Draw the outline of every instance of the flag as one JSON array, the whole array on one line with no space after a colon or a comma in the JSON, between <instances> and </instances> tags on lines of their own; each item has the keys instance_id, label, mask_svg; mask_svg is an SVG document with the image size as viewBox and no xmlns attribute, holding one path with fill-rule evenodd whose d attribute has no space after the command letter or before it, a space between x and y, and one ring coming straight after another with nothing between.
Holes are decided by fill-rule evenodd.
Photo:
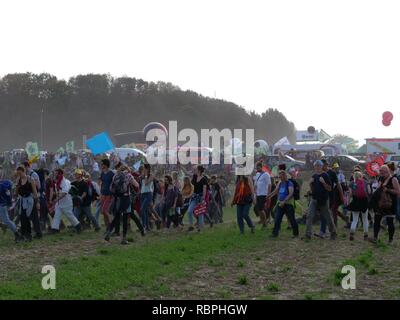
<instances>
[{"instance_id":1,"label":"flag","mask_svg":"<svg viewBox=\"0 0 400 320\"><path fill-rule=\"evenodd\" d=\"M28 155L28 159L30 160L36 157L39 157L39 150L38 143L34 142L28 142L26 143L26 147L25 149Z\"/></svg>"},{"instance_id":2,"label":"flag","mask_svg":"<svg viewBox=\"0 0 400 320\"><path fill-rule=\"evenodd\" d=\"M290 145L290 142L286 136L282 138L276 142L274 146L286 145Z\"/></svg>"},{"instance_id":3,"label":"flag","mask_svg":"<svg viewBox=\"0 0 400 320\"><path fill-rule=\"evenodd\" d=\"M321 129L319 133L319 140L320 142L324 142L332 138L332 137L323 130Z\"/></svg>"},{"instance_id":4,"label":"flag","mask_svg":"<svg viewBox=\"0 0 400 320\"><path fill-rule=\"evenodd\" d=\"M110 138L106 132L102 132L102 133L96 135L92 137L86 141L86 146L90 149L94 156L102 153L105 153L114 149L116 149L115 148Z\"/></svg>"},{"instance_id":5,"label":"flag","mask_svg":"<svg viewBox=\"0 0 400 320\"><path fill-rule=\"evenodd\" d=\"M36 163L39 159L39 155L37 155L33 156L31 159L30 157L29 163L31 164Z\"/></svg>"},{"instance_id":6,"label":"flag","mask_svg":"<svg viewBox=\"0 0 400 320\"><path fill-rule=\"evenodd\" d=\"M66 151L69 153L73 153L74 151L74 141L68 141L66 144Z\"/></svg>"},{"instance_id":7,"label":"flag","mask_svg":"<svg viewBox=\"0 0 400 320\"><path fill-rule=\"evenodd\" d=\"M271 169L266 165L263 165L262 169L264 173L265 172L266 172L271 175L272 173Z\"/></svg>"}]
</instances>

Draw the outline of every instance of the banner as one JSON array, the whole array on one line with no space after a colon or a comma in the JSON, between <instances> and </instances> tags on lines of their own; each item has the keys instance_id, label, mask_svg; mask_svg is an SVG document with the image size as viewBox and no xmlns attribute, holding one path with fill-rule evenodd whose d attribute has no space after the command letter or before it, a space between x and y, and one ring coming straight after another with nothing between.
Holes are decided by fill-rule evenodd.
<instances>
[{"instance_id":1,"label":"banner","mask_svg":"<svg viewBox=\"0 0 400 320\"><path fill-rule=\"evenodd\" d=\"M110 138L106 132L102 132L102 133L96 135L92 137L86 141L86 146L90 149L94 156L95 155L101 154L115 149L115 148Z\"/></svg>"},{"instance_id":2,"label":"banner","mask_svg":"<svg viewBox=\"0 0 400 320\"><path fill-rule=\"evenodd\" d=\"M383 157L376 157L376 158L366 164L366 171L370 177L375 177L379 175L379 170L382 165L384 165L385 160L384 159Z\"/></svg>"},{"instance_id":3,"label":"banner","mask_svg":"<svg viewBox=\"0 0 400 320\"><path fill-rule=\"evenodd\" d=\"M313 132L315 133L310 133L306 130L301 130L303 131L296 131L296 141L298 142L317 141L319 140L319 135L318 131Z\"/></svg>"},{"instance_id":4,"label":"banner","mask_svg":"<svg viewBox=\"0 0 400 320\"><path fill-rule=\"evenodd\" d=\"M39 158L39 150L38 143L34 142L28 142L26 143L26 147L25 149L27 153L29 161L35 158Z\"/></svg>"},{"instance_id":5,"label":"banner","mask_svg":"<svg viewBox=\"0 0 400 320\"><path fill-rule=\"evenodd\" d=\"M66 151L69 153L73 153L74 151L74 141L68 141L66 144Z\"/></svg>"}]
</instances>

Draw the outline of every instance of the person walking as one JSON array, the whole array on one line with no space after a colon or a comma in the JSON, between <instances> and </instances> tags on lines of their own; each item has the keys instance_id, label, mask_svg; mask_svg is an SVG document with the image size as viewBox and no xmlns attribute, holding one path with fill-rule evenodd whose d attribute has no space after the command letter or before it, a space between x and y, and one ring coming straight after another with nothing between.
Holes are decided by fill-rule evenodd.
<instances>
[{"instance_id":1,"label":"person walking","mask_svg":"<svg viewBox=\"0 0 400 320\"><path fill-rule=\"evenodd\" d=\"M259 217L260 217L260 221L263 229L267 227L267 223L269 222L269 216L267 219L267 214L265 208L266 201L267 197L271 192L271 178L268 172L263 171L263 162L257 162L256 167L256 173L253 178L254 182L254 186L256 197L256 203L254 207L254 210Z\"/></svg>"},{"instance_id":2,"label":"person walking","mask_svg":"<svg viewBox=\"0 0 400 320\"><path fill-rule=\"evenodd\" d=\"M140 195L140 201L141 205L140 212L143 228L148 232L150 229L149 219L150 215L150 206L152 205L154 188L154 177L151 173L151 168L150 164L144 164L144 168L143 173L141 177L141 181L140 186L141 186Z\"/></svg>"},{"instance_id":3,"label":"person walking","mask_svg":"<svg viewBox=\"0 0 400 320\"><path fill-rule=\"evenodd\" d=\"M310 181L310 188L312 197L310 201L308 213L306 220L306 230L305 239L311 239L312 233L312 227L313 221L318 209L320 211L321 219L325 218L328 225L331 240L335 240L337 235L335 226L328 206L329 194L332 190L331 182L327 173L323 171L323 164L321 160L314 161L314 173Z\"/></svg>"},{"instance_id":4,"label":"person walking","mask_svg":"<svg viewBox=\"0 0 400 320\"><path fill-rule=\"evenodd\" d=\"M21 231L22 235L26 241L32 241L31 228L31 220L32 222L36 233L34 237L38 239L42 238L38 213L40 212L40 204L39 197L36 184L34 180L26 174L26 170L24 166L19 166L16 171L17 176L16 187L16 192L18 196L19 200L19 208L21 227Z\"/></svg>"},{"instance_id":5,"label":"person walking","mask_svg":"<svg viewBox=\"0 0 400 320\"><path fill-rule=\"evenodd\" d=\"M349 186L351 201L348 207L348 210L351 211L352 217L352 221L350 229L350 241L354 240L354 238L359 218L361 214L362 219L364 234L364 240L368 240L368 230L369 226L368 215L369 195L371 194L371 190L369 184L365 180L361 172L358 171L354 173L353 180Z\"/></svg>"},{"instance_id":6,"label":"person walking","mask_svg":"<svg viewBox=\"0 0 400 320\"><path fill-rule=\"evenodd\" d=\"M298 223L295 218L294 193L294 186L293 182L289 180L286 171L280 169L279 174L279 181L276 188L267 198L271 198L276 195L278 195L278 202L276 206L275 213L275 219L274 228L272 233L272 237L278 237L282 221L283 216L285 213L287 217L292 229L293 233L293 237L298 237L299 233Z\"/></svg>"},{"instance_id":7,"label":"person walking","mask_svg":"<svg viewBox=\"0 0 400 320\"><path fill-rule=\"evenodd\" d=\"M377 190L372 196L371 202L374 209L375 214L374 219L374 237L371 241L377 244L380 228L381 230L381 220L385 217L387 223L389 235L389 243L392 243L395 231L394 221L396 213L397 207L397 200L400 195L400 187L398 179L392 175L390 170L387 165L383 165L379 170L380 180L380 184Z\"/></svg>"},{"instance_id":8,"label":"person walking","mask_svg":"<svg viewBox=\"0 0 400 320\"><path fill-rule=\"evenodd\" d=\"M51 196L50 205L52 207L54 202L54 215L51 226L51 233L58 233L60 229L61 219L62 215L65 215L70 222L73 228L75 228L76 232L79 233L82 231L81 225L80 223L73 213L73 204L72 197L70 194L71 184L69 180L64 177L64 171L60 168L55 170L55 177L54 192L55 196L54 200Z\"/></svg>"},{"instance_id":9,"label":"person walking","mask_svg":"<svg viewBox=\"0 0 400 320\"><path fill-rule=\"evenodd\" d=\"M205 168L201 165L199 165L195 168L191 183L192 183L193 187L193 194L190 201L188 209L189 227L188 231L193 231L194 229L193 225L194 211L196 207L200 204L206 204L207 200L208 181L204 174ZM204 224L204 214L200 214L198 217L197 229L200 231Z\"/></svg>"},{"instance_id":10,"label":"person walking","mask_svg":"<svg viewBox=\"0 0 400 320\"><path fill-rule=\"evenodd\" d=\"M237 181L234 196L232 201L231 206L236 205L237 221L239 228L240 234L244 234L244 221L246 222L252 233L254 233L255 227L253 222L249 216L249 212L252 205L256 203L254 187L252 181L252 179L247 176L241 175L237 177Z\"/></svg>"},{"instance_id":11,"label":"person walking","mask_svg":"<svg viewBox=\"0 0 400 320\"><path fill-rule=\"evenodd\" d=\"M129 216L128 211L130 204L130 186L139 187L139 185L137 182L129 172L128 168L120 163L116 165L117 174L116 172L111 183L110 189L114 196L114 217L108 228L104 238L107 241L109 241L113 230L120 224L121 217L122 215L123 227L123 232L122 237L121 244L125 245L129 243L128 242L126 237L128 228L128 220Z\"/></svg>"},{"instance_id":12,"label":"person walking","mask_svg":"<svg viewBox=\"0 0 400 320\"><path fill-rule=\"evenodd\" d=\"M23 240L23 238L19 232L18 233L17 228L15 224L11 220L8 214L9 209L12 205L12 182L9 180L0 180L0 222L4 223L13 233L15 238L15 242L19 242Z\"/></svg>"},{"instance_id":13,"label":"person walking","mask_svg":"<svg viewBox=\"0 0 400 320\"><path fill-rule=\"evenodd\" d=\"M92 198L89 190L89 186L87 182L83 178L85 173L80 169L75 170L75 181L71 184L77 189L77 193L74 198L75 202L73 211L75 216L78 220L82 219L81 224L85 216L89 221L89 223L92 223L95 228L96 232L100 230L99 224L96 219L93 215L91 210Z\"/></svg>"}]
</instances>

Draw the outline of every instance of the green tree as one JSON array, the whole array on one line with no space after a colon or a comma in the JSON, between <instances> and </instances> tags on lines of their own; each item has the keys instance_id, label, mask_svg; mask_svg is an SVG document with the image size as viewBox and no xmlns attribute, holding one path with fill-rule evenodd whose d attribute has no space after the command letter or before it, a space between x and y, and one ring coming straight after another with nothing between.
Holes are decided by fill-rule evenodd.
<instances>
[{"instance_id":1,"label":"green tree","mask_svg":"<svg viewBox=\"0 0 400 320\"><path fill-rule=\"evenodd\" d=\"M336 143L340 144L345 145L348 151L349 152L354 153L352 152L357 152L358 148L359 141L356 140L348 136L341 134L336 134L327 142L332 144Z\"/></svg>"},{"instance_id":2,"label":"green tree","mask_svg":"<svg viewBox=\"0 0 400 320\"><path fill-rule=\"evenodd\" d=\"M139 131L149 122L154 121L168 125L168 120L178 120L178 129L192 128L200 133L201 128L232 129L255 129L255 139L262 139L272 144L286 135L292 143L295 139L295 126L279 110L271 108L260 114L228 101L203 96L191 90L184 91L169 82L147 82L141 79L126 77L114 78L107 74L95 74L77 75L66 81L49 74L15 73L0 77L0 118L3 119L1 128L0 151L25 147L27 141L40 141L40 131L41 115L43 119L45 148L49 151L55 151L69 141L81 142L83 133L89 136L105 130L112 136L117 133ZM126 143L136 142L135 139ZM80 148L80 142L75 147Z\"/></svg>"}]
</instances>

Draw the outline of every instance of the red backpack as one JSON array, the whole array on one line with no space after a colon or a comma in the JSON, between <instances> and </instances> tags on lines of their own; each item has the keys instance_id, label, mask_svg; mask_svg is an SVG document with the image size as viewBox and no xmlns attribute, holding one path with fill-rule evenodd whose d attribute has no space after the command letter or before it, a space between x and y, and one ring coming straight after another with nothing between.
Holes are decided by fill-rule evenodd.
<instances>
[{"instance_id":1,"label":"red backpack","mask_svg":"<svg viewBox=\"0 0 400 320\"><path fill-rule=\"evenodd\" d=\"M368 198L367 187L367 185L363 179L357 179L355 182L355 194L354 192L355 197L359 199L363 199Z\"/></svg>"}]
</instances>

